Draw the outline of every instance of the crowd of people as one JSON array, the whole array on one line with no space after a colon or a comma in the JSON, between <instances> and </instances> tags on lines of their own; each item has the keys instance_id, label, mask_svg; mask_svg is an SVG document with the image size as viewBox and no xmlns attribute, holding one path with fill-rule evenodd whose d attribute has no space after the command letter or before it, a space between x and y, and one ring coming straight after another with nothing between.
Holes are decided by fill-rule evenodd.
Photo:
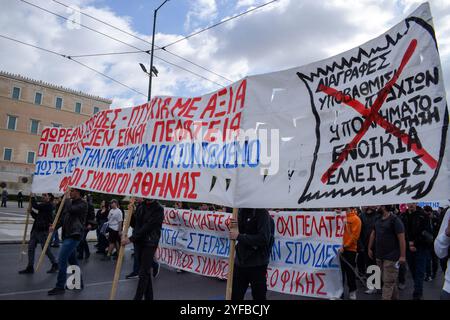
<instances>
[{"instance_id":1,"label":"crowd of people","mask_svg":"<svg viewBox=\"0 0 450 320\"><path fill-rule=\"evenodd\" d=\"M400 205L389 205L334 209L336 213L347 212L342 248L338 251L344 284L348 286L348 299L357 300L357 278L365 285L368 267L376 264L381 272L382 288L367 288L365 294L381 293L383 300L399 300L399 290L405 290L408 271L414 282L413 300L423 299L423 281L434 281L440 267L446 275L440 299L450 299L450 272L446 272L449 257L450 233L450 212L443 208L435 211L429 206L420 207L412 203ZM78 260L90 258L89 246L86 238L88 233L95 230L97 236L96 253L103 255L102 261L111 261L116 259L120 246L132 243L134 250L133 270L126 277L139 279L134 299L153 299L152 278L158 275L160 267L154 256L159 242L164 215L163 206L156 200L137 198L131 219L132 237L122 233L125 214L119 200L101 201L100 208L95 212L93 199L82 190L71 189L66 192L64 204L51 194L43 194L41 202L37 202L35 197L31 197L32 215L34 219L28 247L28 265L20 274L34 273L34 257L37 244L44 245L49 233L53 232L51 247L60 247L58 259L54 257L50 249L45 252L52 265L48 273L58 273L56 285L48 294L53 295L65 293L66 273L68 264L78 265ZM242 300L250 284L254 300L265 300L267 290L266 277L274 236L274 221L267 209L240 209L237 220L231 219L229 239L237 240L232 296L233 300ZM202 204L196 208L185 208L181 202L174 202L174 208L194 209L223 212L231 212L230 208ZM51 227L55 214L62 204L62 213L55 229ZM62 239L58 239L58 228L61 228Z\"/></svg>"}]
</instances>

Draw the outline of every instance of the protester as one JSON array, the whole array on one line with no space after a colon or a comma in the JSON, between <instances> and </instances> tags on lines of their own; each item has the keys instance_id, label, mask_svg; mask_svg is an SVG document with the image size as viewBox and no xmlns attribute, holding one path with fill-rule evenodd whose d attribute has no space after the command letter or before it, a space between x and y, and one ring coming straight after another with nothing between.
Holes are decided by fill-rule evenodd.
<instances>
[{"instance_id":1,"label":"protester","mask_svg":"<svg viewBox=\"0 0 450 320\"><path fill-rule=\"evenodd\" d=\"M21 190L20 189L17 195L18 207L19 208L23 208L23 194Z\"/></svg>"},{"instance_id":2,"label":"protester","mask_svg":"<svg viewBox=\"0 0 450 320\"><path fill-rule=\"evenodd\" d=\"M153 264L154 257L161 235L162 224L164 219L164 208L155 200L145 199L142 205L140 205L136 208L135 219L135 226L132 235L128 240L127 234L122 236L122 245L127 245L131 241L135 246L135 254L138 258L139 270L139 280L135 295L134 300L142 300L143 296L147 300L153 300L153 292L151 276L152 262Z\"/></svg>"},{"instance_id":3,"label":"protester","mask_svg":"<svg viewBox=\"0 0 450 320\"><path fill-rule=\"evenodd\" d=\"M450 212L448 209L439 230L438 235L434 243L434 250L437 256L441 259L447 259L447 266L445 274L445 281L442 289L441 296L441 300L450 300L450 268L448 267L450 262L450 217Z\"/></svg>"},{"instance_id":4,"label":"protester","mask_svg":"<svg viewBox=\"0 0 450 320\"><path fill-rule=\"evenodd\" d=\"M398 300L399 296L397 283L398 279L399 264L406 264L406 252L405 231L403 223L397 216L393 214L394 208L388 205L379 207L381 218L377 219L375 223L374 228L371 233L368 248L368 256L372 259L376 258L377 265L380 267L382 274L383 287L382 288L382 300ZM375 255L372 249L375 242Z\"/></svg>"},{"instance_id":5,"label":"protester","mask_svg":"<svg viewBox=\"0 0 450 320\"><path fill-rule=\"evenodd\" d=\"M123 214L120 208L119 209L119 204L117 200L113 199L111 202L111 208L109 212L108 219L108 235L109 245L108 249L107 256L105 256L103 260L112 260L112 252L115 247L118 254L120 247L120 237L122 232L123 220Z\"/></svg>"},{"instance_id":6,"label":"protester","mask_svg":"<svg viewBox=\"0 0 450 320\"><path fill-rule=\"evenodd\" d=\"M84 197L88 207L88 212L85 223L85 227L83 231L83 235L77 249L78 253L77 259L82 260L83 258L87 259L90 257L90 253L89 246L87 240L87 236L89 232L89 231L94 230L97 226L95 219L95 211L94 206L92 202L92 195L88 195Z\"/></svg>"},{"instance_id":7,"label":"protester","mask_svg":"<svg viewBox=\"0 0 450 320\"><path fill-rule=\"evenodd\" d=\"M413 203L408 204L408 211L406 214L406 224L407 256L408 265L414 280L414 285L413 300L421 300L423 297L423 284L425 276L427 260L431 253L431 247L433 243L433 238L431 226L431 222L429 218L420 207Z\"/></svg>"},{"instance_id":8,"label":"protester","mask_svg":"<svg viewBox=\"0 0 450 320\"><path fill-rule=\"evenodd\" d=\"M234 268L232 294L232 300L243 300L249 284L252 290L252 296L254 300L266 300L267 287L266 280L267 269L269 262L271 246L273 239L273 221L266 209L250 209L246 208L239 210L237 221L233 219L231 220L230 239L237 240L236 249L236 254L234 262Z\"/></svg>"},{"instance_id":9,"label":"protester","mask_svg":"<svg viewBox=\"0 0 450 320\"><path fill-rule=\"evenodd\" d=\"M8 193L6 188L4 188L2 192L1 197L2 202L1 203L1 207L5 207L6 209L7 205L8 197Z\"/></svg>"},{"instance_id":10,"label":"protester","mask_svg":"<svg viewBox=\"0 0 450 320\"><path fill-rule=\"evenodd\" d=\"M37 210L37 214L31 209L30 213L34 220L34 222L31 230L30 239L28 245L28 264L26 269L19 271L19 274L30 274L34 273L34 265L35 251L37 244L41 244L42 249L44 248L49 232L49 228L53 222L53 204L54 196L50 193L45 193L43 196L43 202L37 204L35 197L31 198L32 209ZM58 264L50 249L48 247L46 254L52 264L51 269L46 272L48 273L56 273L58 270Z\"/></svg>"},{"instance_id":11,"label":"protester","mask_svg":"<svg viewBox=\"0 0 450 320\"><path fill-rule=\"evenodd\" d=\"M136 245L137 244L133 243L133 249L135 253L133 255L133 271L125 277L127 278L125 279L131 279L138 278L139 276L139 261L138 256L136 253ZM138 207L140 211L142 209L140 208L143 204L144 200L145 199L137 197L135 198L136 204L136 208L135 213L131 216L130 223L130 227L134 229L136 226L136 212L138 209Z\"/></svg>"},{"instance_id":12,"label":"protester","mask_svg":"<svg viewBox=\"0 0 450 320\"><path fill-rule=\"evenodd\" d=\"M349 293L349 300L356 300L356 274L355 276L356 268L356 256L358 241L361 231L361 220L358 216L356 210L353 208L347 208L346 213L347 221L345 225L344 233L343 246L339 250L341 260L342 278L343 283L345 288L345 280L347 277L347 282ZM344 298L344 294L343 292L341 298ZM340 212L339 208L336 212Z\"/></svg>"},{"instance_id":13,"label":"protester","mask_svg":"<svg viewBox=\"0 0 450 320\"><path fill-rule=\"evenodd\" d=\"M375 264L375 261L369 257L368 253L370 236L375 224L375 221L381 216L375 208L376 207L363 207L360 215L361 225L361 232L360 237L358 243L358 251L359 249L358 258L358 269L360 273L365 274L368 266ZM366 293L373 293L370 291L366 291Z\"/></svg>"},{"instance_id":14,"label":"protester","mask_svg":"<svg viewBox=\"0 0 450 320\"><path fill-rule=\"evenodd\" d=\"M84 191L78 189L70 188L66 192L66 199L63 205L61 220L57 223L62 226L62 245L59 252L59 260L58 258L59 269L56 286L48 292L48 295L56 295L65 293L65 288L67 276L67 265L79 265L76 256L76 249L81 239L87 214L87 203L82 198L84 195ZM83 287L83 283L81 278L81 290ZM50 226L50 232L54 231ZM70 199L67 198L70 195Z\"/></svg>"},{"instance_id":15,"label":"protester","mask_svg":"<svg viewBox=\"0 0 450 320\"><path fill-rule=\"evenodd\" d=\"M108 219L109 211L110 211L109 202L108 202L104 200L101 203L100 208L101 209L97 210L96 217L96 221L98 226L96 231L97 235L97 246L96 244L97 249L96 253L102 254L106 254L106 250L109 244L109 242L104 233L101 232L102 229L104 224L107 223Z\"/></svg>"},{"instance_id":16,"label":"protester","mask_svg":"<svg viewBox=\"0 0 450 320\"><path fill-rule=\"evenodd\" d=\"M430 250L430 254L427 260L426 267L425 281L432 281L436 276L439 265L439 260L437 256L434 251L435 250ZM436 239L439 231L440 223L438 215L432 208L432 207L427 205L423 207L424 212L426 213L430 220L433 237L433 241Z\"/></svg>"}]
</instances>

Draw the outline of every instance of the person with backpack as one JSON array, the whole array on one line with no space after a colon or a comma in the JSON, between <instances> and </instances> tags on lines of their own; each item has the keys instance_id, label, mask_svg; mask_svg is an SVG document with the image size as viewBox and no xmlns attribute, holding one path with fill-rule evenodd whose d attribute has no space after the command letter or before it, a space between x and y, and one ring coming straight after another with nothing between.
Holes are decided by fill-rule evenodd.
<instances>
[{"instance_id":1,"label":"person with backpack","mask_svg":"<svg viewBox=\"0 0 450 320\"><path fill-rule=\"evenodd\" d=\"M274 236L274 222L266 209L254 209L246 208L239 210L237 221L231 218L230 231L230 239L236 240L236 254L234 264L234 268L232 294L232 300L243 300L249 284L250 284L252 291L253 300L266 300L267 286L266 279L267 269L270 258L270 252L273 244Z\"/></svg>"},{"instance_id":2,"label":"person with backpack","mask_svg":"<svg viewBox=\"0 0 450 320\"><path fill-rule=\"evenodd\" d=\"M402 221L393 213L394 209L393 206L384 205L379 207L381 217L376 220L375 224L370 236L368 250L369 257L376 260L377 264L380 268L383 283L382 292L382 300L399 300L398 285L398 280L399 266L406 264L406 251L405 230ZM375 255L372 249L375 243Z\"/></svg>"},{"instance_id":3,"label":"person with backpack","mask_svg":"<svg viewBox=\"0 0 450 320\"><path fill-rule=\"evenodd\" d=\"M445 273L445 281L442 289L441 296L441 300L450 300L450 268L448 267L450 259L449 260L450 254L450 211L447 210L441 224L438 235L434 243L434 250L437 256L441 259L447 259L447 267Z\"/></svg>"}]
</instances>

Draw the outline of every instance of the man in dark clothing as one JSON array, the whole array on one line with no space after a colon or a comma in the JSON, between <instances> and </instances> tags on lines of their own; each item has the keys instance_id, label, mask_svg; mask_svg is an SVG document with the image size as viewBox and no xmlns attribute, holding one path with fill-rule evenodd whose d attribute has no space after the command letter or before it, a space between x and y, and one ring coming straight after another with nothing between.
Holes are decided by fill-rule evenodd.
<instances>
[{"instance_id":1,"label":"man in dark clothing","mask_svg":"<svg viewBox=\"0 0 450 320\"><path fill-rule=\"evenodd\" d=\"M19 274L30 274L34 273L34 262L36 245L40 243L43 249L48 236L49 228L53 221L53 203L54 196L49 193L47 194L43 194L43 202L37 204L35 197L31 198L32 209L37 210L37 214L32 210L30 213L34 220L30 236L30 240L28 246L28 266L23 270L19 271ZM48 247L46 254L52 264L51 269L46 273L54 273L58 271L58 264L50 249Z\"/></svg>"},{"instance_id":2,"label":"man in dark clothing","mask_svg":"<svg viewBox=\"0 0 450 320\"><path fill-rule=\"evenodd\" d=\"M376 264L376 261L370 258L368 254L369 247L368 246L371 233L375 226L375 222L380 216L379 212L373 207L364 207L360 216L359 216L362 224L361 229L360 239L358 243L358 268L360 273L365 274L368 266Z\"/></svg>"},{"instance_id":3,"label":"man in dark clothing","mask_svg":"<svg viewBox=\"0 0 450 320\"><path fill-rule=\"evenodd\" d=\"M81 240L77 248L78 254L77 259L82 260L84 256L86 260L90 257L90 253L89 246L86 239L89 232L89 231L93 230L96 226L95 215L95 211L94 206L92 202L92 198L89 194L86 197L87 207L88 205L88 211L87 216L85 222L85 226Z\"/></svg>"},{"instance_id":4,"label":"man in dark clothing","mask_svg":"<svg viewBox=\"0 0 450 320\"><path fill-rule=\"evenodd\" d=\"M143 296L147 300L153 300L153 293L151 275L152 265L155 253L158 246L161 234L162 225L164 218L164 208L155 200L145 199L142 204L136 208L135 217L135 222L132 236L128 239L125 233L122 237L122 245L126 245L130 243L131 240L135 246L135 255L137 256L139 268L139 280L135 295L134 300L142 300Z\"/></svg>"},{"instance_id":5,"label":"man in dark clothing","mask_svg":"<svg viewBox=\"0 0 450 320\"><path fill-rule=\"evenodd\" d=\"M412 203L413 204L408 204L408 210L405 215L406 221L405 225L406 229L407 257L408 265L414 280L414 285L413 300L421 300L423 295L423 285L426 269L426 263L430 256L433 243L433 238L430 219L421 208Z\"/></svg>"},{"instance_id":6,"label":"man in dark clothing","mask_svg":"<svg viewBox=\"0 0 450 320\"><path fill-rule=\"evenodd\" d=\"M84 195L84 191L72 188L66 192L66 199L63 205L62 215L57 225L62 225L62 243L59 254L59 271L55 288L49 291L48 295L64 294L66 284L68 263L71 265L79 265L76 256L76 249L82 237L88 208L87 209L87 204L82 198ZM52 227L49 231L53 232ZM82 280L80 285L83 287ZM68 197L70 194L70 200Z\"/></svg>"},{"instance_id":7,"label":"man in dark clothing","mask_svg":"<svg viewBox=\"0 0 450 320\"><path fill-rule=\"evenodd\" d=\"M398 265L406 263L405 253L406 249L404 226L399 218L393 214L394 206L382 205L379 209L381 216L375 223L374 229L371 233L369 243L369 255L371 259L376 258L377 265L381 268L383 282L382 295L382 300L398 300L399 298L397 282L398 278ZM375 255L372 248L375 243Z\"/></svg>"},{"instance_id":8,"label":"man in dark clothing","mask_svg":"<svg viewBox=\"0 0 450 320\"><path fill-rule=\"evenodd\" d=\"M234 264L234 270L232 294L232 300L243 300L247 289L250 283L252 290L252 295L254 300L266 300L267 286L266 280L267 268L270 257L272 230L270 213L265 209L249 209L245 208L239 210L237 222L232 220L230 231L230 239L237 240L236 249L236 254Z\"/></svg>"},{"instance_id":9,"label":"man in dark clothing","mask_svg":"<svg viewBox=\"0 0 450 320\"><path fill-rule=\"evenodd\" d=\"M431 281L435 279L436 275L439 265L439 260L435 253L431 247L429 256L426 264L426 268L425 281ZM435 240L438 235L440 226L439 219L437 212L432 209L432 207L427 205L423 207L424 212L426 213L430 220L432 233Z\"/></svg>"},{"instance_id":10,"label":"man in dark clothing","mask_svg":"<svg viewBox=\"0 0 450 320\"><path fill-rule=\"evenodd\" d=\"M22 191L19 191L17 195L18 207L19 208L23 208L23 195Z\"/></svg>"}]
</instances>

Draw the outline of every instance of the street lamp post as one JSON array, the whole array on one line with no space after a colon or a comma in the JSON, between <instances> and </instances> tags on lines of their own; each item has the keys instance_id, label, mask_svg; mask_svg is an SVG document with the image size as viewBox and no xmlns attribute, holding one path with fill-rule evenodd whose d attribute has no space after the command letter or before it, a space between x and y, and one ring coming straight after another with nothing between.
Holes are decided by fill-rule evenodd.
<instances>
[{"instance_id":1,"label":"street lamp post","mask_svg":"<svg viewBox=\"0 0 450 320\"><path fill-rule=\"evenodd\" d=\"M168 0L165 0L158 8L154 10L153 30L152 41L152 45L150 62L149 79L148 99L149 102L151 99L152 79L152 74L154 69L153 64L154 47L155 35L156 22L157 12Z\"/></svg>"}]
</instances>

